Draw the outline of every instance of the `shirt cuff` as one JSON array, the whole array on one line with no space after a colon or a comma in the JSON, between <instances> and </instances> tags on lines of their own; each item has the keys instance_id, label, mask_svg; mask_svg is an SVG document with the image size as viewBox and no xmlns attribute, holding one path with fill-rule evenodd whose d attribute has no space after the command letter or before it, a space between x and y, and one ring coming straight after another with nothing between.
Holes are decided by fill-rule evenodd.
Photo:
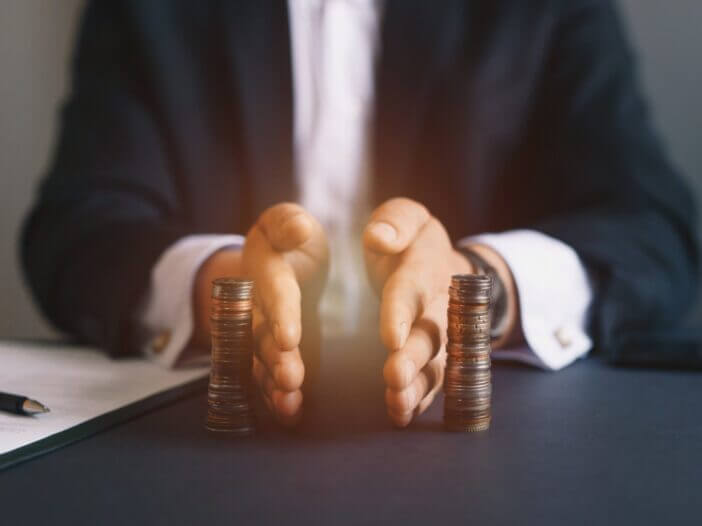
<instances>
[{"instance_id":1,"label":"shirt cuff","mask_svg":"<svg viewBox=\"0 0 702 526\"><path fill-rule=\"evenodd\" d=\"M592 300L592 288L585 269L576 252L563 242L536 231L528 230L516 230L495 234L485 234L462 239L458 245L480 244L488 246L501 255L511 270L518 293L522 332L528 347L494 350L492 356L496 359L508 359L517 360L549 370L558 370L587 354L592 347L592 342L585 330L589 308Z\"/></svg>"},{"instance_id":2,"label":"shirt cuff","mask_svg":"<svg viewBox=\"0 0 702 526\"><path fill-rule=\"evenodd\" d=\"M199 268L211 255L219 250L232 247L241 248L244 243L244 237L237 235L191 235L180 239L165 250L152 269L149 289L139 317L146 334L146 341L142 350L149 358L165 367L173 367L181 356L191 338L194 322L192 301L194 280Z\"/></svg>"}]
</instances>

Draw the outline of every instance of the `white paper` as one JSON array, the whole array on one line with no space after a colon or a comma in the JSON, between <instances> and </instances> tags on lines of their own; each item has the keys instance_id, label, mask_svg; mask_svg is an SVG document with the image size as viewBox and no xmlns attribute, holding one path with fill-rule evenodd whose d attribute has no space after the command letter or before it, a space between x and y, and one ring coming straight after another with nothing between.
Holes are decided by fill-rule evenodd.
<instances>
[{"instance_id":1,"label":"white paper","mask_svg":"<svg viewBox=\"0 0 702 526\"><path fill-rule=\"evenodd\" d=\"M209 367L179 370L168 370L141 358L113 360L103 352L95 349L46 344L35 344L0 341L0 392L19 394L37 400L50 408L51 412L34 416L23 416L0 412L0 455L32 443L134 402L208 375Z\"/></svg>"}]
</instances>

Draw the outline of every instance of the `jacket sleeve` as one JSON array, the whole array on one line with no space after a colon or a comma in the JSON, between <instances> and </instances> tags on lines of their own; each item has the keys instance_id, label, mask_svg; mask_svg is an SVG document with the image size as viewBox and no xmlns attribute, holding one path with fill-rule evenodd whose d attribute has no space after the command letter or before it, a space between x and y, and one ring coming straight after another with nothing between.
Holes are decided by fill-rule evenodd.
<instances>
[{"instance_id":1,"label":"jacket sleeve","mask_svg":"<svg viewBox=\"0 0 702 526\"><path fill-rule=\"evenodd\" d=\"M22 262L29 285L42 311L57 327L81 340L104 347L113 355L136 351L135 311L147 285L151 267L165 247L191 231L181 212L181 199L169 169L168 156L145 85L145 74L138 57L144 54L124 12L115 1L90 3L84 15L72 68L72 83L70 95L62 110L59 138L48 174L43 180L34 206L25 222L21 240Z\"/></svg>"},{"instance_id":2,"label":"jacket sleeve","mask_svg":"<svg viewBox=\"0 0 702 526\"><path fill-rule=\"evenodd\" d=\"M557 203L555 212L535 219L533 227L572 246L587 266L595 287L595 299L591 314L590 331L597 347L612 361L620 363L662 363L675 361L661 354L648 355L621 344L631 334L666 328L674 324L691 302L696 288L698 257L694 233L695 211L689 190L672 167L654 130L636 79L634 62L618 15L610 1L569 2L568 12L556 22L530 133L530 154L537 168L527 183L533 186L531 195L540 195L549 203Z\"/></svg>"}]
</instances>

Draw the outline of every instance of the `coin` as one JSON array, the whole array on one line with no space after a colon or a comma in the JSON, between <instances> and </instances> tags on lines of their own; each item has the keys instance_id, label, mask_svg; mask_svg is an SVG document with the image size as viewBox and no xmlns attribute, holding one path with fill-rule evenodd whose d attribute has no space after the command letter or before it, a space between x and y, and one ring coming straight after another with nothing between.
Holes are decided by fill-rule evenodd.
<instances>
[{"instance_id":1,"label":"coin","mask_svg":"<svg viewBox=\"0 0 702 526\"><path fill-rule=\"evenodd\" d=\"M208 388L208 406L205 426L208 431L235 436L249 436L255 432L255 415L253 410L252 397L253 390L251 373L254 345L252 330L253 281L245 279L227 278L219 278L213 282L210 319L211 323L211 369Z\"/></svg>"},{"instance_id":2,"label":"coin","mask_svg":"<svg viewBox=\"0 0 702 526\"><path fill-rule=\"evenodd\" d=\"M452 276L447 313L448 323L447 328L448 342L446 347L447 357L444 379L444 428L453 431L475 432L488 429L491 421L491 398L492 394L490 348L490 298L492 281L489 276L465 274Z\"/></svg>"}]
</instances>

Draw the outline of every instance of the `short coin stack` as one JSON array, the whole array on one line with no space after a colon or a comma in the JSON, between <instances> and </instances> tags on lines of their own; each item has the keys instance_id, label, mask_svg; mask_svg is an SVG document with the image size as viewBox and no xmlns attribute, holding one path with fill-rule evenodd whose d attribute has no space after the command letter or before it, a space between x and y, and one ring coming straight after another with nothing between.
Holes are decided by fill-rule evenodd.
<instances>
[{"instance_id":1,"label":"short coin stack","mask_svg":"<svg viewBox=\"0 0 702 526\"><path fill-rule=\"evenodd\" d=\"M491 419L491 405L490 314L490 303L492 280L490 276L465 274L453 276L449 290L447 359L444 386L444 425L447 430L456 431L481 431L489 428Z\"/></svg>"},{"instance_id":2,"label":"short coin stack","mask_svg":"<svg viewBox=\"0 0 702 526\"><path fill-rule=\"evenodd\" d=\"M245 436L253 434L255 427L255 421L252 402L251 373L254 345L252 331L252 302L253 281L244 279L220 278L213 282L210 319L212 340L211 357L211 368L208 391L208 409L205 428L214 432Z\"/></svg>"}]
</instances>

